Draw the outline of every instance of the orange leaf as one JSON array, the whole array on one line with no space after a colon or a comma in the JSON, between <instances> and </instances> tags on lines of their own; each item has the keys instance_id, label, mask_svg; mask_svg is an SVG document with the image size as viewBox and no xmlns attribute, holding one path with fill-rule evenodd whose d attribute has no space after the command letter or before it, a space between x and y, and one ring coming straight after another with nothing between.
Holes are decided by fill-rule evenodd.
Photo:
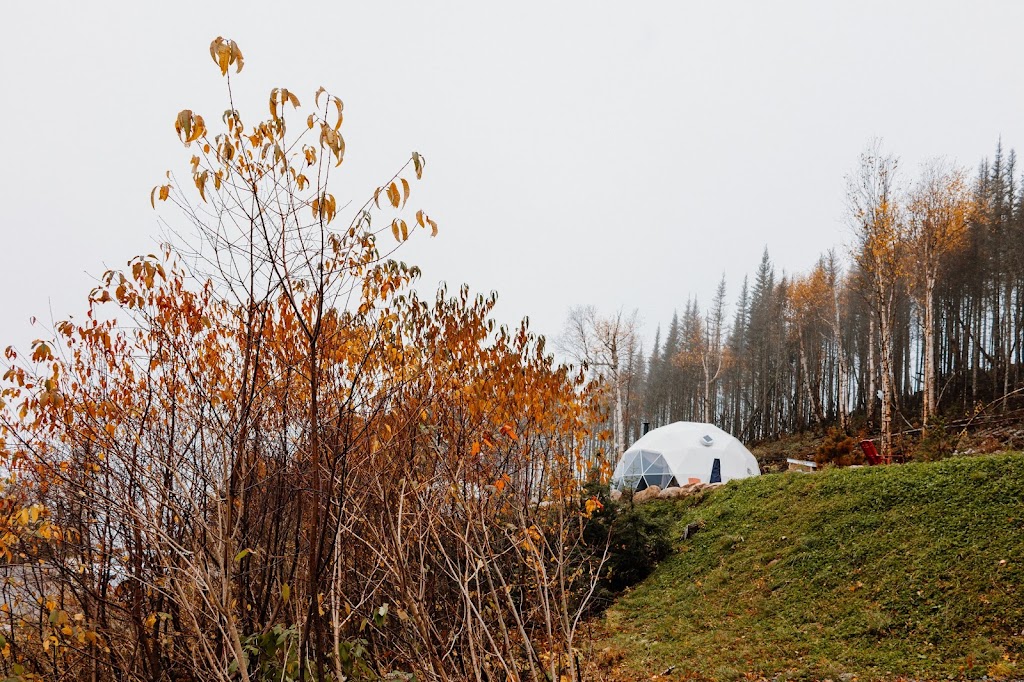
<instances>
[{"instance_id":1,"label":"orange leaf","mask_svg":"<svg viewBox=\"0 0 1024 682\"><path fill-rule=\"evenodd\" d=\"M339 130L343 120L343 104L341 100L335 97L333 100L337 109L338 117L337 121L334 127L335 130Z\"/></svg>"},{"instance_id":2,"label":"orange leaf","mask_svg":"<svg viewBox=\"0 0 1024 682\"><path fill-rule=\"evenodd\" d=\"M513 428L511 424L506 423L500 428L500 432L507 437L514 441L518 441L518 437Z\"/></svg>"}]
</instances>

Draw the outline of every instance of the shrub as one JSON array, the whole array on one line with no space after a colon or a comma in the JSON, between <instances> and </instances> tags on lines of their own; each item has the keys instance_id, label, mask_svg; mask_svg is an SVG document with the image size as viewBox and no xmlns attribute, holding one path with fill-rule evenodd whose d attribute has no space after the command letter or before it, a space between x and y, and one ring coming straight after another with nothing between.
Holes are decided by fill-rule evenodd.
<instances>
[{"instance_id":1,"label":"shrub","mask_svg":"<svg viewBox=\"0 0 1024 682\"><path fill-rule=\"evenodd\" d=\"M641 506L633 506L625 496L621 505L611 502L607 485L589 484L587 493L597 497L603 504L603 508L593 514L583 536L591 547L602 548L608 542L608 555L601 576L598 593L594 600L594 611L601 611L609 604L616 594L645 579L672 550L672 539L673 515L669 512L676 506L669 502L655 502Z\"/></svg>"},{"instance_id":2,"label":"shrub","mask_svg":"<svg viewBox=\"0 0 1024 682\"><path fill-rule=\"evenodd\" d=\"M847 466L864 463L865 459L856 439L850 436L840 428L834 427L829 429L815 456L815 460L818 465L832 464L836 466Z\"/></svg>"},{"instance_id":3,"label":"shrub","mask_svg":"<svg viewBox=\"0 0 1024 682\"><path fill-rule=\"evenodd\" d=\"M915 460L928 461L937 461L950 456L953 452L954 441L948 432L945 420L940 417L936 417L930 426L922 430L922 437L915 450L913 456Z\"/></svg>"}]
</instances>

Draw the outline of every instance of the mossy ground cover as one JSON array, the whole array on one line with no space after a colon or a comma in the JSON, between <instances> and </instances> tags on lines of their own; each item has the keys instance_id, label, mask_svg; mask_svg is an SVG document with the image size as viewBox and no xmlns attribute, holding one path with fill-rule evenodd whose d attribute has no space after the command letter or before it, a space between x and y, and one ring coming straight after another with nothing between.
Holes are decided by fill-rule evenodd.
<instances>
[{"instance_id":1,"label":"mossy ground cover","mask_svg":"<svg viewBox=\"0 0 1024 682\"><path fill-rule=\"evenodd\" d=\"M815 474L783 473L734 482L708 495L701 503L656 502L647 506L652 514L676 513L676 552L647 580L619 598L601 622L594 657L614 660L624 655L611 674L620 679L647 679L674 666L672 676L717 679L756 677L803 679L892 679L903 676L918 679L999 677L1024 679L1024 454L1008 454L919 464L826 471ZM704 528L685 541L683 528L697 521Z\"/></svg>"}]
</instances>

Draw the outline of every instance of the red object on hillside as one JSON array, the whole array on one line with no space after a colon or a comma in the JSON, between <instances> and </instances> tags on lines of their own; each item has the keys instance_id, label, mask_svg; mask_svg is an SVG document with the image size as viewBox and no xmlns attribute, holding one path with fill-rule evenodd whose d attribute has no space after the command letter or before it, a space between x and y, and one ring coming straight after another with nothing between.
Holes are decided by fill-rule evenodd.
<instances>
[{"instance_id":1,"label":"red object on hillside","mask_svg":"<svg viewBox=\"0 0 1024 682\"><path fill-rule=\"evenodd\" d=\"M883 463L883 459L878 453L872 440L861 440L859 444L866 458L871 465L878 465Z\"/></svg>"}]
</instances>

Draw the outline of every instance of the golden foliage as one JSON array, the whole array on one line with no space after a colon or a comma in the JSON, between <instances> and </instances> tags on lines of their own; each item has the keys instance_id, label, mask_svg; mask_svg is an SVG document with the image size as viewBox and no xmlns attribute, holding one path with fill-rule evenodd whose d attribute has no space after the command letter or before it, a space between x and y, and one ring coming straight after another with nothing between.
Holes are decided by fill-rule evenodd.
<instances>
[{"instance_id":1,"label":"golden foliage","mask_svg":"<svg viewBox=\"0 0 1024 682\"><path fill-rule=\"evenodd\" d=\"M302 104L286 87L270 91L270 118L248 125L234 108L225 111L215 135L191 109L178 114L174 131L184 144L198 143L187 161L202 209L171 179L151 190L151 204L171 198L198 230L197 242L132 259L125 268L106 271L89 295L85 319L57 323L54 339L36 342L26 357L9 348L1 398L13 409L0 434L23 445L17 456L21 497L0 513L0 554L26 563L25 599L39 599L46 609L26 611L11 627L12 652L32 674L73 677L86 674L85 661L134 676L235 680L274 673L275 678L310 679L308 667L343 665L335 637L355 640L372 629L381 664L438 672L453 664L444 652L459 647L492 661L508 674L557 675L576 630L548 633L543 644L531 634L555 603L577 608L570 593L594 578L598 562L580 546L584 521L599 507L579 493L591 392L583 377L557 365L525 323L508 329L490 317L497 299L441 289L431 301L412 289L419 270L380 253L377 238L387 228L400 244L410 239L409 225L399 214L372 228L373 213L405 210L411 194L408 167L420 178L426 162L417 152L344 222L327 179L344 157L341 101L321 88L313 102L337 113L331 125L315 110L299 133L287 133L284 109ZM302 654L293 661L249 655L272 630ZM243 60L235 42L217 37L209 51L223 73ZM469 636L517 620L523 625L502 637ZM437 234L437 223L419 209L415 225ZM322 154L305 141L318 121ZM557 619L575 628L578 614L562 613ZM471 629L460 619L476 611Z\"/></svg>"}]
</instances>

